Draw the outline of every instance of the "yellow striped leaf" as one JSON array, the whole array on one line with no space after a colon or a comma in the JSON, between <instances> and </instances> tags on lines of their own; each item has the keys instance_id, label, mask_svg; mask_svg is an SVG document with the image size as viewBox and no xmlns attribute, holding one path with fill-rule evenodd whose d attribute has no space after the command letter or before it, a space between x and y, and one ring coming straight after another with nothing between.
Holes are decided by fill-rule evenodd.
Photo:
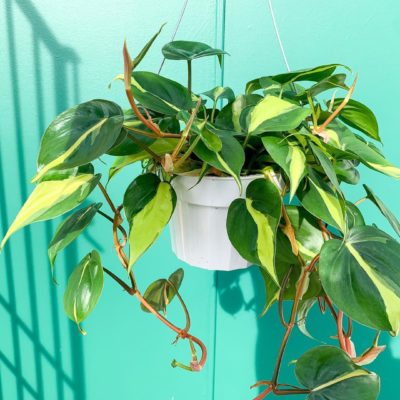
<instances>
[{"instance_id":1,"label":"yellow striped leaf","mask_svg":"<svg viewBox=\"0 0 400 400\"><path fill-rule=\"evenodd\" d=\"M350 230L344 241L336 240L328 240L322 248L319 266L320 278L325 291L330 296L334 303L354 320L374 329L389 331L393 334L397 335L400 329L400 244L387 234L372 226L357 226Z\"/></svg>"},{"instance_id":2,"label":"yellow striped leaf","mask_svg":"<svg viewBox=\"0 0 400 400\"><path fill-rule=\"evenodd\" d=\"M134 180L125 192L123 204L125 213L130 225L129 241L130 247L129 270L137 260L152 244L157 238L170 219L174 210L176 202L176 196L174 191L170 184L166 182L161 182L159 178L154 174L149 173L140 176Z\"/></svg>"},{"instance_id":3,"label":"yellow striped leaf","mask_svg":"<svg viewBox=\"0 0 400 400\"><path fill-rule=\"evenodd\" d=\"M55 169L63 169L70 168L86 164L102 155L113 146L123 132L121 132L123 121L123 113L120 107L114 103L104 100L93 100L73 107L60 114L49 126L43 135L40 147L38 159L38 172L31 182L37 182L49 171Z\"/></svg>"},{"instance_id":4,"label":"yellow striped leaf","mask_svg":"<svg viewBox=\"0 0 400 400\"><path fill-rule=\"evenodd\" d=\"M74 208L84 200L96 186L100 179L100 175L84 174L58 181L45 181L38 184L20 210L18 214L8 230L0 245L0 249L4 246L9 237L18 230L29 224L54 218Z\"/></svg>"}]
</instances>

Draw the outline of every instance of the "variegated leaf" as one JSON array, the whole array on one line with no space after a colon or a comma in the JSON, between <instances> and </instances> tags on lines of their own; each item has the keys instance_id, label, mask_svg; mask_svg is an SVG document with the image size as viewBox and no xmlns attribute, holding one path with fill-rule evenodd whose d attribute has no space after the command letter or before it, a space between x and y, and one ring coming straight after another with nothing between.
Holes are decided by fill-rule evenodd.
<instances>
[{"instance_id":1,"label":"variegated leaf","mask_svg":"<svg viewBox=\"0 0 400 400\"><path fill-rule=\"evenodd\" d=\"M294 196L300 183L306 174L307 173L306 166L306 158L304 152L299 144L288 140L282 135L278 134L263 136L262 141L264 146L272 158L286 173L290 180L290 201Z\"/></svg>"},{"instance_id":2,"label":"variegated leaf","mask_svg":"<svg viewBox=\"0 0 400 400\"><path fill-rule=\"evenodd\" d=\"M129 242L130 247L129 270L137 260L152 244L157 238L170 219L174 210L176 202L176 195L170 184L166 182L161 182L157 175L149 173L138 177L130 184L125 193L123 203L125 213L130 225Z\"/></svg>"},{"instance_id":3,"label":"variegated leaf","mask_svg":"<svg viewBox=\"0 0 400 400\"><path fill-rule=\"evenodd\" d=\"M279 286L279 283L275 268L276 231L278 226L281 214L281 197L279 191L273 183L265 179L261 178L251 182L246 191L246 199L236 199L229 208L227 220L227 229L230 240L238 252L246 259L250 262L261 265Z\"/></svg>"},{"instance_id":4,"label":"variegated leaf","mask_svg":"<svg viewBox=\"0 0 400 400\"><path fill-rule=\"evenodd\" d=\"M81 333L85 335L87 333L81 328L80 324L93 310L97 303L102 292L104 279L102 266L100 257L97 251L93 250L92 252L85 256L69 277L68 283L64 295L64 309L68 317L76 323Z\"/></svg>"},{"instance_id":5,"label":"variegated leaf","mask_svg":"<svg viewBox=\"0 0 400 400\"><path fill-rule=\"evenodd\" d=\"M380 386L379 377L375 374L368 371L355 364L347 354L342 350L336 347L330 346L319 346L308 351L297 360L295 371L298 381L310 391L307 397L308 400L345 400L349 399L360 400L375 400L378 398Z\"/></svg>"},{"instance_id":6,"label":"variegated leaf","mask_svg":"<svg viewBox=\"0 0 400 400\"><path fill-rule=\"evenodd\" d=\"M100 175L83 174L77 176L57 181L45 181L38 184L20 210L18 214L8 230L0 245L0 249L2 248L10 236L18 230L31 223L55 218L74 208L86 198L99 182Z\"/></svg>"},{"instance_id":7,"label":"variegated leaf","mask_svg":"<svg viewBox=\"0 0 400 400\"><path fill-rule=\"evenodd\" d=\"M249 132L253 135L259 134L265 132L279 132L286 131L297 128L304 119L311 114L310 110L274 96L267 95L263 100L256 104L249 114Z\"/></svg>"},{"instance_id":8,"label":"variegated leaf","mask_svg":"<svg viewBox=\"0 0 400 400\"><path fill-rule=\"evenodd\" d=\"M325 291L335 304L352 319L373 329L389 331L393 334L398 334L400 327L400 244L387 234L372 226L357 226L350 230L344 241L336 240L328 240L322 248L319 265L319 271L322 284Z\"/></svg>"},{"instance_id":9,"label":"variegated leaf","mask_svg":"<svg viewBox=\"0 0 400 400\"><path fill-rule=\"evenodd\" d=\"M331 186L321 179L317 173L311 169L309 169L309 175L307 178L307 187L306 187L298 192L299 200L307 211L316 217L338 229L343 232L346 232L345 211L344 200L333 190Z\"/></svg>"}]
</instances>

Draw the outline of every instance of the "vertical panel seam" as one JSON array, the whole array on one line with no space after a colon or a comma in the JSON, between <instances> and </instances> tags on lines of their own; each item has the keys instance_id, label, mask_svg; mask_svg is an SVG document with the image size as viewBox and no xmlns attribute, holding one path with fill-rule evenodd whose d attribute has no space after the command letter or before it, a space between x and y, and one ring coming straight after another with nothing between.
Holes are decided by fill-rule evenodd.
<instances>
[{"instance_id":1,"label":"vertical panel seam","mask_svg":"<svg viewBox=\"0 0 400 400\"><path fill-rule=\"evenodd\" d=\"M226 0L216 0L215 30L215 47L225 50L225 28L226 22ZM215 271L214 280L214 319L213 340L214 338L213 347L212 383L212 400L215 400L216 388L216 378L217 372L216 368L217 348L217 335L218 313L218 271ZM215 86L219 85L224 86L224 75L225 57L222 57L222 61L221 65L215 60Z\"/></svg>"}]
</instances>

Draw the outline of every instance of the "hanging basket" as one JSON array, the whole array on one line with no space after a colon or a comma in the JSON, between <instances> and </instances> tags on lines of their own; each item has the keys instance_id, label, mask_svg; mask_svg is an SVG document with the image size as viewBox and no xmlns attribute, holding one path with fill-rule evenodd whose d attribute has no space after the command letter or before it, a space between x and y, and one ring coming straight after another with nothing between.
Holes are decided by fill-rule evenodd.
<instances>
[{"instance_id":1,"label":"hanging basket","mask_svg":"<svg viewBox=\"0 0 400 400\"><path fill-rule=\"evenodd\" d=\"M241 178L243 188L241 196L237 184L232 177L224 177L206 176L196 185L199 178L195 176L178 176L171 182L177 194L177 204L170 223L171 238L173 251L179 259L193 266L209 270L231 271L248 267L250 264L238 254L231 244L227 235L226 224L228 209L233 200L244 196L247 186L255 179L262 177L262 175L254 175Z\"/></svg>"}]
</instances>

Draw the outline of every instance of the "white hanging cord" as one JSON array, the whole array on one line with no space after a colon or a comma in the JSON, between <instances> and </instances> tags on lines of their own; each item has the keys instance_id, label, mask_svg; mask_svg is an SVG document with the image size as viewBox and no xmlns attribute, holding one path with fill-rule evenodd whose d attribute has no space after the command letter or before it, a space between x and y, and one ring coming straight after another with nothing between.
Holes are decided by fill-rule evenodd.
<instances>
[{"instance_id":1,"label":"white hanging cord","mask_svg":"<svg viewBox=\"0 0 400 400\"><path fill-rule=\"evenodd\" d=\"M285 51L281 38L274 11L273 7L272 0L268 0L269 7L272 20L274 28L277 38L284 61L288 72L292 72L291 71Z\"/></svg>"},{"instance_id":2,"label":"white hanging cord","mask_svg":"<svg viewBox=\"0 0 400 400\"><path fill-rule=\"evenodd\" d=\"M188 2L188 0L185 0L183 6L177 23L170 41L172 41L174 40L180 25L186 9ZM161 71L165 62L165 58L164 57L159 68L158 74L160 74Z\"/></svg>"}]
</instances>

